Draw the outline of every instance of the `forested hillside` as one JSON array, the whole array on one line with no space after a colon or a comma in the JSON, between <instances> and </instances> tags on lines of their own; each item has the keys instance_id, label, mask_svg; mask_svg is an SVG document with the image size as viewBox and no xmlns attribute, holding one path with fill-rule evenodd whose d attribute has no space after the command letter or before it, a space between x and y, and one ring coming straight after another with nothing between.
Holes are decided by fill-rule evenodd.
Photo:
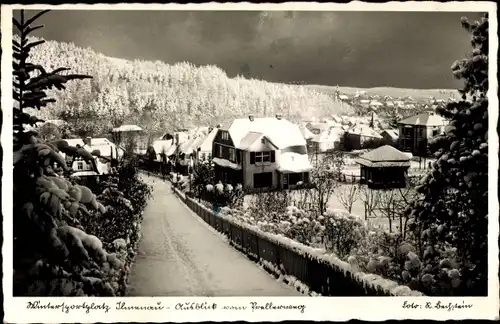
<instances>
[{"instance_id":1,"label":"forested hillside","mask_svg":"<svg viewBox=\"0 0 500 324\"><path fill-rule=\"evenodd\" d=\"M168 129L220 123L232 118L252 113L258 116L280 113L292 119L309 115L318 117L335 113L348 113L350 107L327 94L303 87L265 82L260 80L250 80L238 77L234 79L228 78L224 71L215 66L207 66L197 67L189 63L179 63L171 65L158 61L130 61L107 57L88 48L84 49L70 43L48 41L32 50L32 61L48 68L67 67L74 73L92 75L93 79L69 84L66 91L53 94L57 101L38 116L47 119L59 118L78 123L78 133L97 136L122 123L135 123L156 134L161 133Z\"/></svg>"}]
</instances>

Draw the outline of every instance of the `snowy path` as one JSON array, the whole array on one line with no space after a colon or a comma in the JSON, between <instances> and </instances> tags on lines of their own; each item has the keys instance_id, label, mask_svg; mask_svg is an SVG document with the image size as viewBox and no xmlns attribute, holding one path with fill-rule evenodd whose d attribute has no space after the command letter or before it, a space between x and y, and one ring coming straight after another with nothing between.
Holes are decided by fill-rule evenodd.
<instances>
[{"instance_id":1,"label":"snowy path","mask_svg":"<svg viewBox=\"0 0 500 324\"><path fill-rule=\"evenodd\" d=\"M154 186L153 196L145 211L142 227L142 237L136 258L129 277L128 296L302 296L294 288L276 280L269 274L232 247L216 232L185 206L173 193L169 184L153 177L143 176L145 180Z\"/></svg>"}]
</instances>

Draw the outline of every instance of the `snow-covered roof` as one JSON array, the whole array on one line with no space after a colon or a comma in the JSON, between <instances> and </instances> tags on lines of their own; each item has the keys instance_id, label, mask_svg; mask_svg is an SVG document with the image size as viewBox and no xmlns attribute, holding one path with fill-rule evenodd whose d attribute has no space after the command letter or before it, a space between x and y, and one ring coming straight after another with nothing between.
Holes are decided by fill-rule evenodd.
<instances>
[{"instance_id":1,"label":"snow-covered roof","mask_svg":"<svg viewBox=\"0 0 500 324\"><path fill-rule=\"evenodd\" d=\"M342 122L342 117L335 115L331 115L331 119L335 122L340 123Z\"/></svg>"},{"instance_id":2,"label":"snow-covered roof","mask_svg":"<svg viewBox=\"0 0 500 324\"><path fill-rule=\"evenodd\" d=\"M346 100L350 98L346 95L339 95L339 99L344 100Z\"/></svg>"},{"instance_id":3,"label":"snow-covered roof","mask_svg":"<svg viewBox=\"0 0 500 324\"><path fill-rule=\"evenodd\" d=\"M122 125L122 126L115 128L113 128L112 132L121 132L138 131L142 131L142 128L136 125Z\"/></svg>"},{"instance_id":4,"label":"snow-covered roof","mask_svg":"<svg viewBox=\"0 0 500 324\"><path fill-rule=\"evenodd\" d=\"M372 100L370 103L370 105L377 106L381 106L384 105L380 102L376 100Z\"/></svg>"},{"instance_id":5,"label":"snow-covered roof","mask_svg":"<svg viewBox=\"0 0 500 324\"><path fill-rule=\"evenodd\" d=\"M215 157L212 161L216 164L223 167L227 167L231 168L235 170L241 170L241 166L238 165L238 164L231 162L228 160Z\"/></svg>"},{"instance_id":6,"label":"snow-covered roof","mask_svg":"<svg viewBox=\"0 0 500 324\"><path fill-rule=\"evenodd\" d=\"M411 156L404 153L389 145L385 145L380 147L363 154L356 160L357 163L368 167L410 167L410 162Z\"/></svg>"},{"instance_id":7,"label":"snow-covered roof","mask_svg":"<svg viewBox=\"0 0 500 324\"><path fill-rule=\"evenodd\" d=\"M399 130L395 129L386 129L381 133L386 133L393 139L398 139L399 135Z\"/></svg>"},{"instance_id":8,"label":"snow-covered roof","mask_svg":"<svg viewBox=\"0 0 500 324\"><path fill-rule=\"evenodd\" d=\"M333 142L338 141L342 137L345 132L342 128L331 128L328 130L324 131L310 140L313 142L317 142L319 143L326 142Z\"/></svg>"},{"instance_id":9,"label":"snow-covered roof","mask_svg":"<svg viewBox=\"0 0 500 324\"><path fill-rule=\"evenodd\" d=\"M279 166L278 171L283 172L290 172L297 173L310 171L312 168L307 154L300 154L292 152L287 152L280 155Z\"/></svg>"},{"instance_id":10,"label":"snow-covered roof","mask_svg":"<svg viewBox=\"0 0 500 324\"><path fill-rule=\"evenodd\" d=\"M364 125L353 125L355 126L350 128L346 131L350 134L358 135L366 137L381 138L383 137L374 130L368 126Z\"/></svg>"},{"instance_id":11,"label":"snow-covered roof","mask_svg":"<svg viewBox=\"0 0 500 324\"><path fill-rule=\"evenodd\" d=\"M75 177L92 176L98 176L99 174L97 172L90 170L86 171L78 171L71 173L70 177Z\"/></svg>"},{"instance_id":12,"label":"snow-covered roof","mask_svg":"<svg viewBox=\"0 0 500 324\"><path fill-rule=\"evenodd\" d=\"M173 146L175 150L175 144L174 146L173 140L157 140L152 143L154 149L157 154L161 154L163 151L168 156L167 152L168 153Z\"/></svg>"},{"instance_id":13,"label":"snow-covered roof","mask_svg":"<svg viewBox=\"0 0 500 324\"><path fill-rule=\"evenodd\" d=\"M303 136L306 140L313 138L315 135L304 125L303 125L299 127L301 132Z\"/></svg>"},{"instance_id":14,"label":"snow-covered roof","mask_svg":"<svg viewBox=\"0 0 500 324\"><path fill-rule=\"evenodd\" d=\"M252 122L249 118L235 119L228 129L233 142L236 148L240 148L240 144L243 138L250 132L262 133L275 145L280 149L292 146L306 145L306 141L297 125L285 119L271 118L267 117L265 118L254 118Z\"/></svg>"},{"instance_id":15,"label":"snow-covered roof","mask_svg":"<svg viewBox=\"0 0 500 324\"><path fill-rule=\"evenodd\" d=\"M192 144L198 139L195 137L190 139L189 139L181 144L179 146L179 152L185 154L192 153L193 149Z\"/></svg>"},{"instance_id":16,"label":"snow-covered roof","mask_svg":"<svg viewBox=\"0 0 500 324\"><path fill-rule=\"evenodd\" d=\"M214 128L204 139L200 146L200 151L203 152L210 152L212 151L213 141L217 133L218 129L219 128Z\"/></svg>"},{"instance_id":17,"label":"snow-covered roof","mask_svg":"<svg viewBox=\"0 0 500 324\"><path fill-rule=\"evenodd\" d=\"M117 152L113 152L115 149L119 151L123 151L121 148L117 147L114 143L110 141L106 138L91 138L90 141L91 141L90 145L86 145L80 137L75 139L64 139L69 145L75 147L79 145L87 151L91 152L95 150L99 150L102 156L108 157L115 156Z\"/></svg>"},{"instance_id":18,"label":"snow-covered roof","mask_svg":"<svg viewBox=\"0 0 500 324\"><path fill-rule=\"evenodd\" d=\"M308 123L308 129L312 129L313 130L317 129L321 131L323 131L329 128L331 126L328 123L324 122L312 122Z\"/></svg>"},{"instance_id":19,"label":"snow-covered roof","mask_svg":"<svg viewBox=\"0 0 500 324\"><path fill-rule=\"evenodd\" d=\"M423 113L405 119L399 122L401 124L407 125L424 126L444 126L448 123L447 122L442 116L436 114L428 113Z\"/></svg>"},{"instance_id":20,"label":"snow-covered roof","mask_svg":"<svg viewBox=\"0 0 500 324\"><path fill-rule=\"evenodd\" d=\"M374 162L401 161L409 161L410 159L407 155L392 146L388 145L385 145L378 148L369 151L369 152L363 154L358 158L360 158Z\"/></svg>"},{"instance_id":21,"label":"snow-covered roof","mask_svg":"<svg viewBox=\"0 0 500 324\"><path fill-rule=\"evenodd\" d=\"M256 132L248 132L241 140L239 146L240 149L245 150L246 150L253 144L258 140L264 136L262 133Z\"/></svg>"},{"instance_id":22,"label":"snow-covered roof","mask_svg":"<svg viewBox=\"0 0 500 324\"><path fill-rule=\"evenodd\" d=\"M64 125L68 123L67 122L63 120L57 119L53 120L46 120L42 123L45 124L50 123L55 125L59 127Z\"/></svg>"}]
</instances>

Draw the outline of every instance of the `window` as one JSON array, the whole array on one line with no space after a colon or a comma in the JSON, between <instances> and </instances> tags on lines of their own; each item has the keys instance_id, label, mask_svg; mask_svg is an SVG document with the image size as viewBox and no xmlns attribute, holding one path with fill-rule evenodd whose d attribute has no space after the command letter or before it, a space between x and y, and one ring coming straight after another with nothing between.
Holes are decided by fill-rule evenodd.
<instances>
[{"instance_id":1,"label":"window","mask_svg":"<svg viewBox=\"0 0 500 324\"><path fill-rule=\"evenodd\" d=\"M255 162L258 163L269 162L270 160L270 156L269 152L256 152L255 158Z\"/></svg>"},{"instance_id":2,"label":"window","mask_svg":"<svg viewBox=\"0 0 500 324\"><path fill-rule=\"evenodd\" d=\"M229 133L224 131L221 136L223 140L229 140Z\"/></svg>"},{"instance_id":3,"label":"window","mask_svg":"<svg viewBox=\"0 0 500 324\"><path fill-rule=\"evenodd\" d=\"M77 165L77 170L83 170L84 169L83 162L78 162Z\"/></svg>"},{"instance_id":4,"label":"window","mask_svg":"<svg viewBox=\"0 0 500 324\"><path fill-rule=\"evenodd\" d=\"M272 187L272 182L273 178L272 176L272 172L266 172L262 173L255 173L254 176L254 188L267 188Z\"/></svg>"},{"instance_id":5,"label":"window","mask_svg":"<svg viewBox=\"0 0 500 324\"><path fill-rule=\"evenodd\" d=\"M275 151L265 151L261 152L250 152L250 164L262 163L269 162L274 163L275 161Z\"/></svg>"},{"instance_id":6,"label":"window","mask_svg":"<svg viewBox=\"0 0 500 324\"><path fill-rule=\"evenodd\" d=\"M221 158L223 157L223 147L220 145L218 145L218 152L217 156Z\"/></svg>"},{"instance_id":7,"label":"window","mask_svg":"<svg viewBox=\"0 0 500 324\"><path fill-rule=\"evenodd\" d=\"M266 143L266 141L264 137L261 139L261 143L264 144Z\"/></svg>"},{"instance_id":8,"label":"window","mask_svg":"<svg viewBox=\"0 0 500 324\"><path fill-rule=\"evenodd\" d=\"M236 150L234 148L230 148L229 151L229 160L232 162L236 162Z\"/></svg>"}]
</instances>

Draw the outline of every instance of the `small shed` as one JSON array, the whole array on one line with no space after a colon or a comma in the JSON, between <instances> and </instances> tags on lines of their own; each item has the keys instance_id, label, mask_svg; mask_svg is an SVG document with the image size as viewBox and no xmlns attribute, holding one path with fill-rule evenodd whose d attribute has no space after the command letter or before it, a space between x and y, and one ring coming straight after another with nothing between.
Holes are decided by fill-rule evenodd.
<instances>
[{"instance_id":1,"label":"small shed","mask_svg":"<svg viewBox=\"0 0 500 324\"><path fill-rule=\"evenodd\" d=\"M406 179L411 157L407 154L404 153L389 145L385 145L363 154L356 159L356 163L360 165L361 183L367 184L369 188L375 189L384 188L402 188L406 187Z\"/></svg>"}]
</instances>

